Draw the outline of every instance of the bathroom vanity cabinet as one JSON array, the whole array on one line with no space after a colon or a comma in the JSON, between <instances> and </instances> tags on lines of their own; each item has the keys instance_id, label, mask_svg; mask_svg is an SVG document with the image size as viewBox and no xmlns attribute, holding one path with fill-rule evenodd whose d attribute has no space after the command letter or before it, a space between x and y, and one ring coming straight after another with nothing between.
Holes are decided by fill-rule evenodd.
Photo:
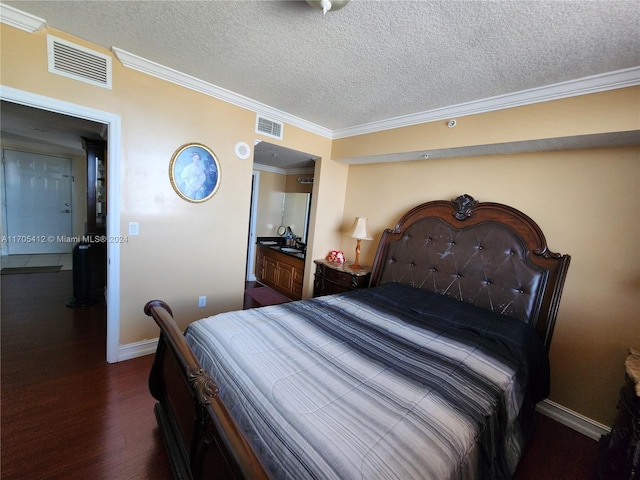
<instances>
[{"instance_id":1,"label":"bathroom vanity cabinet","mask_svg":"<svg viewBox=\"0 0 640 480\"><path fill-rule=\"evenodd\" d=\"M293 300L298 300L302 298L302 292L304 269L304 254L298 253L290 253L284 252L278 247L259 245L257 247L256 270L256 277L259 282L264 284L285 295Z\"/></svg>"}]
</instances>

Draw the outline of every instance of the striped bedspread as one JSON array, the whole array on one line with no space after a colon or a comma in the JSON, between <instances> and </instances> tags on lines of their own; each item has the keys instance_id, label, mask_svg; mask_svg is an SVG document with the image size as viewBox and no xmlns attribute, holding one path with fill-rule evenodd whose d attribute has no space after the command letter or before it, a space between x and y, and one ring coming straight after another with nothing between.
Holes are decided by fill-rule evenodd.
<instances>
[{"instance_id":1,"label":"striped bedspread","mask_svg":"<svg viewBox=\"0 0 640 480\"><path fill-rule=\"evenodd\" d=\"M524 441L518 418L522 405L530 407L548 394L549 368L545 349L531 328L521 322L478 309L443 296L396 284L387 284L380 287L268 307L221 314L192 323L184 334L202 365L220 386L221 397L251 442L259 458L274 479L437 479L509 479L517 464Z\"/></svg>"}]
</instances>

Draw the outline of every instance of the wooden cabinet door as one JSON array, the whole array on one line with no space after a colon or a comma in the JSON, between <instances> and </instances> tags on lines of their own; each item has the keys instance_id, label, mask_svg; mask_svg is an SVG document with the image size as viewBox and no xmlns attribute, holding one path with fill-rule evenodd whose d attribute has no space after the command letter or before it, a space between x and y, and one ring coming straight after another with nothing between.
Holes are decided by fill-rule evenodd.
<instances>
[{"instance_id":1,"label":"wooden cabinet door","mask_svg":"<svg viewBox=\"0 0 640 480\"><path fill-rule=\"evenodd\" d=\"M277 260L276 260L268 256L264 258L264 278L266 282L276 285L279 283L279 268Z\"/></svg>"},{"instance_id":2,"label":"wooden cabinet door","mask_svg":"<svg viewBox=\"0 0 640 480\"><path fill-rule=\"evenodd\" d=\"M255 272L256 278L258 281L262 281L265 277L265 268L264 261L265 258L258 248L258 251L256 255Z\"/></svg>"},{"instance_id":3,"label":"wooden cabinet door","mask_svg":"<svg viewBox=\"0 0 640 480\"><path fill-rule=\"evenodd\" d=\"M302 298L302 289L304 270L304 265L303 260L296 258L290 257L284 253L278 252L263 246L258 246L258 250L256 256L256 274L257 280L271 287L292 299L298 299Z\"/></svg>"},{"instance_id":4,"label":"wooden cabinet door","mask_svg":"<svg viewBox=\"0 0 640 480\"><path fill-rule=\"evenodd\" d=\"M277 282L278 286L284 290L289 293L292 292L293 281L294 275L293 273L294 267L290 265L278 262L279 273L278 271L279 278Z\"/></svg>"}]
</instances>

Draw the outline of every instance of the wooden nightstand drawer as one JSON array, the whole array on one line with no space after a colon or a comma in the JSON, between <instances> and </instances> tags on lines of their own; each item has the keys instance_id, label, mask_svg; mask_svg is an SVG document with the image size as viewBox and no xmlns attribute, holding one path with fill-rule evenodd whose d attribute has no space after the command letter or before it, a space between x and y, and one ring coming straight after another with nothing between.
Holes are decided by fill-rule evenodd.
<instances>
[{"instance_id":1,"label":"wooden nightstand drawer","mask_svg":"<svg viewBox=\"0 0 640 480\"><path fill-rule=\"evenodd\" d=\"M325 279L338 283L345 286L351 286L351 282L353 277L352 275L346 272L341 271L330 268L325 268Z\"/></svg>"},{"instance_id":2,"label":"wooden nightstand drawer","mask_svg":"<svg viewBox=\"0 0 640 480\"><path fill-rule=\"evenodd\" d=\"M352 269L349 265L337 264L323 260L315 260L316 266L316 270L314 278L314 296L318 296L346 292L355 289L368 287L370 278L370 267L364 267L360 269Z\"/></svg>"}]
</instances>

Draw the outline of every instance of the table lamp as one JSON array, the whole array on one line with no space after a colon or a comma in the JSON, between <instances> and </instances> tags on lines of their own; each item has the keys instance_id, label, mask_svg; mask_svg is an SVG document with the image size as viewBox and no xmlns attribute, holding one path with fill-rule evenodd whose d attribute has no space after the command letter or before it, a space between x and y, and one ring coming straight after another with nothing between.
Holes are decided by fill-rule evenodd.
<instances>
[{"instance_id":1,"label":"table lamp","mask_svg":"<svg viewBox=\"0 0 640 480\"><path fill-rule=\"evenodd\" d=\"M356 217L352 227L348 232L347 235L357 240L355 261L350 267L354 269L360 269L362 268L359 264L360 244L362 240L371 240L374 238L368 233L367 224L367 218L361 217Z\"/></svg>"}]
</instances>

